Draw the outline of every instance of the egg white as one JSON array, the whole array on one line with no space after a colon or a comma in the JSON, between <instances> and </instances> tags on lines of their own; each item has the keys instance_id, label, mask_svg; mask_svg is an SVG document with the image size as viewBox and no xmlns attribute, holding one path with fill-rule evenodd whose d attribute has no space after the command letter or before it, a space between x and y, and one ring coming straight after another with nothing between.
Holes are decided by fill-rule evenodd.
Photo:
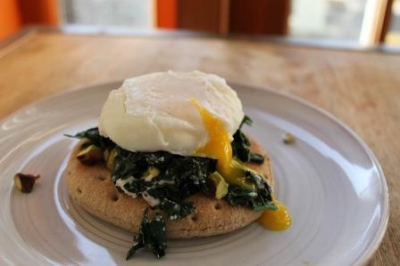
<instances>
[{"instance_id":1,"label":"egg white","mask_svg":"<svg viewBox=\"0 0 400 266\"><path fill-rule=\"evenodd\" d=\"M100 134L109 138L123 148L132 151L167 151L175 154L188 155L196 155L196 151L208 141L209 137L197 108L192 104L191 100L195 99L214 116L223 122L226 130L231 138L240 125L244 115L241 102L235 91L230 88L224 79L216 75L203 73L198 71L185 73L168 71L145 75L125 80L123 84L119 89L111 91L101 111L99 126Z\"/></svg>"}]
</instances>

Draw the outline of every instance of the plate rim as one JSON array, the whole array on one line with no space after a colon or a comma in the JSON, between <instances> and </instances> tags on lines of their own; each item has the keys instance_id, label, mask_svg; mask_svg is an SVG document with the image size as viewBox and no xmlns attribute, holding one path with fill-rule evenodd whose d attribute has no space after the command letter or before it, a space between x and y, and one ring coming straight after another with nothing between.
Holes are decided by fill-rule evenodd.
<instances>
[{"instance_id":1,"label":"plate rim","mask_svg":"<svg viewBox=\"0 0 400 266\"><path fill-rule=\"evenodd\" d=\"M386 178L380 163L373 152L360 136L351 128L333 114L321 107L304 99L299 96L287 91L278 90L267 86L263 87L244 83L234 82L230 82L228 79L227 84L233 88L237 87L269 93L282 97L287 98L295 102L303 105L323 115L340 126L341 127L354 138L366 153L369 159L376 165L383 191L383 199L382 218L379 223L376 233L373 238L365 249L365 251L358 256L354 262L357 265L364 265L370 261L380 246L386 233L390 216L390 196ZM118 84L122 84L123 80L116 79L104 82L98 82L90 84L86 86L73 86L63 91L49 95L25 105L13 112L7 115L0 120L0 126L14 116L32 107L57 98L76 92L83 90L88 90L102 86L114 86Z\"/></svg>"},{"instance_id":2,"label":"plate rim","mask_svg":"<svg viewBox=\"0 0 400 266\"><path fill-rule=\"evenodd\" d=\"M351 128L337 117L323 108L287 91L283 91L267 87L260 87L234 82L227 82L233 87L238 86L261 91L267 91L273 94L288 98L296 102L304 105L320 113L339 125L341 127L353 137L363 149L366 153L371 161L376 165L383 190L383 207L382 212L383 218L379 221L379 225L373 239L365 250L365 252L360 254L354 262L354 265L366 265L372 258L380 246L386 233L390 216L390 197L386 177L380 163L373 152L361 137Z\"/></svg>"}]
</instances>

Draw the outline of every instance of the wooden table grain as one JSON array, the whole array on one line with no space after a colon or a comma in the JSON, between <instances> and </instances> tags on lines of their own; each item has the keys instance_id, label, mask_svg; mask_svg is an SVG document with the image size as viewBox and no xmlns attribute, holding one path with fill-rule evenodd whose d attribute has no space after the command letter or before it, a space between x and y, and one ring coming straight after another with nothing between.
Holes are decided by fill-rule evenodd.
<instances>
[{"instance_id":1,"label":"wooden table grain","mask_svg":"<svg viewBox=\"0 0 400 266\"><path fill-rule=\"evenodd\" d=\"M400 259L400 55L372 51L366 52L311 48L243 39L226 39L176 36L172 37L143 36L121 37L73 35L55 31L38 31L29 32L0 45L0 120L29 103L60 92L99 83L122 79L150 72L172 70L182 71L199 70L218 74L230 81L290 92L327 110L351 127L369 145L382 165L388 182L391 200L391 213L387 232L381 245L369 265L400 265Z\"/></svg>"}]
</instances>

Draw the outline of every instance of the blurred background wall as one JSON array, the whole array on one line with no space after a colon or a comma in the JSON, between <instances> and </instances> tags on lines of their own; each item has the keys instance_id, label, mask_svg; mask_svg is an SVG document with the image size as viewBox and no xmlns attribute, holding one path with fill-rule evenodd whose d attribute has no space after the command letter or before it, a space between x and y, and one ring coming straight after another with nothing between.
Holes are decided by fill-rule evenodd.
<instances>
[{"instance_id":1,"label":"blurred background wall","mask_svg":"<svg viewBox=\"0 0 400 266\"><path fill-rule=\"evenodd\" d=\"M45 25L67 27L81 29L90 27L109 32L122 32L132 30L149 30L158 29L199 31L223 35L239 34L252 35L284 36L296 39L311 41L324 41L340 43L346 43L362 46L370 46L382 43L389 45L400 45L400 0L253 0L249 1L243 0L0 0L0 38L4 38L28 25Z\"/></svg>"}]
</instances>

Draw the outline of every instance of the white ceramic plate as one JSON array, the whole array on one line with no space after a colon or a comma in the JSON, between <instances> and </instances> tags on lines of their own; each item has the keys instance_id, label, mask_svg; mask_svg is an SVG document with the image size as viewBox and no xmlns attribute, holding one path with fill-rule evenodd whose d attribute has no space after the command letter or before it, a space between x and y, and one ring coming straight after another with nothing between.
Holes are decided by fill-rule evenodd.
<instances>
[{"instance_id":1,"label":"white ceramic plate","mask_svg":"<svg viewBox=\"0 0 400 266\"><path fill-rule=\"evenodd\" d=\"M132 242L132 235L105 223L89 215L71 202L64 183L63 174L68 156L76 141L62 136L66 133L72 134L96 125L100 109L110 90L119 86L117 82L74 91L52 97L31 105L6 118L0 126L0 265L23 265L115 265L212 265L363 265L377 248L384 234L388 218L388 193L384 175L376 159L364 143L344 125L327 113L296 98L272 91L257 90L240 85L233 85L242 100L246 113L254 119L253 127L247 129L270 153L276 178L277 197L289 207L293 217L293 225L289 230L282 232L267 231L256 223L235 232L221 236L182 241L170 241L166 257L159 262L148 252L139 252L133 260L125 261L125 255ZM13 175L20 171L43 175L32 194L23 194L13 188ZM296 143L292 145L283 145L282 136L286 131L296 135Z\"/></svg>"}]
</instances>

